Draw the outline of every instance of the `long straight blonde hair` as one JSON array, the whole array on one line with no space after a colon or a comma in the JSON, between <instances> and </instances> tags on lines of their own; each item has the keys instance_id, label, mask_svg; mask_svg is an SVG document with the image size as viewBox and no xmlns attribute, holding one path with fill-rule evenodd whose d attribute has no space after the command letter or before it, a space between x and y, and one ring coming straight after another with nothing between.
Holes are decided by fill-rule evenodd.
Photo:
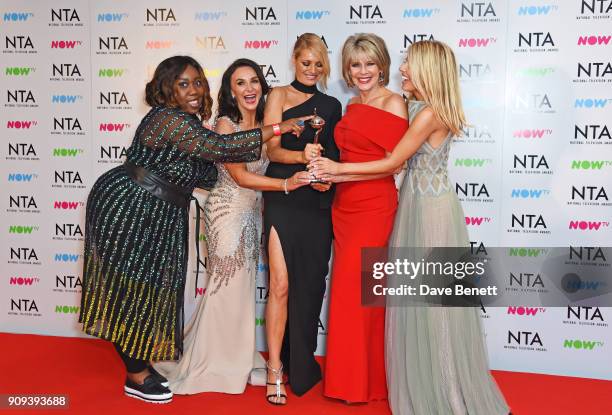
<instances>
[{"instance_id":1,"label":"long straight blonde hair","mask_svg":"<svg viewBox=\"0 0 612 415\"><path fill-rule=\"evenodd\" d=\"M451 48L442 42L434 40L425 40L413 43L408 49L406 59L410 72L410 78L415 87L422 96L424 101L431 107L437 118L456 136L461 136L462 130L467 124L462 105L460 92L458 72L455 56Z\"/></svg>"}]
</instances>

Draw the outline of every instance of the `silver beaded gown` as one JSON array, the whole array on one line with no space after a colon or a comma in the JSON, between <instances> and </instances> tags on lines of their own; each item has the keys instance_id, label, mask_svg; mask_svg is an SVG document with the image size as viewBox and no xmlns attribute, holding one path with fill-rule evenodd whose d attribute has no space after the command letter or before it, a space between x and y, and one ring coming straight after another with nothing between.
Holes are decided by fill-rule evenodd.
<instances>
[{"instance_id":1,"label":"silver beaded gown","mask_svg":"<svg viewBox=\"0 0 612 415\"><path fill-rule=\"evenodd\" d=\"M218 180L208 196L204 207L205 231L208 253L207 271L208 280L205 292L185 330L184 353L179 362L163 362L156 365L156 369L165 374L170 382L170 389L177 394L193 394L203 392L219 392L235 394L243 393L253 368L265 368L265 361L256 350L255 335L255 281L259 257L262 228L261 192L241 187L233 179L223 164L217 164ZM245 164L249 172L263 175L268 164L266 152L262 150L260 159ZM233 125L236 132L240 131L239 126L226 117L222 117Z\"/></svg>"},{"instance_id":2,"label":"silver beaded gown","mask_svg":"<svg viewBox=\"0 0 612 415\"><path fill-rule=\"evenodd\" d=\"M488 362L478 310L474 308L388 306L386 312L385 349L389 404L394 415L495 415L508 414L508 407L488 369ZM470 246L464 214L447 174L448 157L452 138L450 134L443 143L435 149L426 141L409 161L408 172L400 190L400 198L392 236L389 242L389 247L449 247ZM426 105L423 101L409 101L409 118L410 122Z\"/></svg>"}]
</instances>

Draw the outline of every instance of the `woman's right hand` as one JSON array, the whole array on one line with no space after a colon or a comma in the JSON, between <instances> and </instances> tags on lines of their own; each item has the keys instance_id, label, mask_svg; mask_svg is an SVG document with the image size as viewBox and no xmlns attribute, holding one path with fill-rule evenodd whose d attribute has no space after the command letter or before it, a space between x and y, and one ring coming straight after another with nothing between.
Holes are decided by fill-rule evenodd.
<instances>
[{"instance_id":1,"label":"woman's right hand","mask_svg":"<svg viewBox=\"0 0 612 415\"><path fill-rule=\"evenodd\" d=\"M322 144L307 143L303 151L302 157L304 162L302 163L307 164L312 160L320 156L323 149L324 148L320 145Z\"/></svg>"},{"instance_id":2,"label":"woman's right hand","mask_svg":"<svg viewBox=\"0 0 612 415\"><path fill-rule=\"evenodd\" d=\"M287 179L287 190L292 191L310 183L312 176L308 171L298 171L292 176Z\"/></svg>"},{"instance_id":3,"label":"woman's right hand","mask_svg":"<svg viewBox=\"0 0 612 415\"><path fill-rule=\"evenodd\" d=\"M305 125L305 121L309 120L315 116L313 115L308 116L293 118L283 121L279 125L282 134L290 132L298 136L302 133Z\"/></svg>"}]
</instances>

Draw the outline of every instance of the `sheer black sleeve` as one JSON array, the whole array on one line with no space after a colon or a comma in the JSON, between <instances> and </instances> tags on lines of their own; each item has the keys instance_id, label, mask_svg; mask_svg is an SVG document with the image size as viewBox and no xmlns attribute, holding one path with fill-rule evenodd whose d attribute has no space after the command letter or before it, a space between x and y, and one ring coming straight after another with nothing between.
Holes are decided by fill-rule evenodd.
<instances>
[{"instance_id":1,"label":"sheer black sleeve","mask_svg":"<svg viewBox=\"0 0 612 415\"><path fill-rule=\"evenodd\" d=\"M140 135L139 139L146 147L157 148L168 145L175 145L179 150L192 156L215 162L247 162L259 159L261 150L262 140L260 128L224 135L215 132L202 127L200 120L195 117L175 108L165 108L159 107L152 110L145 118L139 131Z\"/></svg>"}]
</instances>

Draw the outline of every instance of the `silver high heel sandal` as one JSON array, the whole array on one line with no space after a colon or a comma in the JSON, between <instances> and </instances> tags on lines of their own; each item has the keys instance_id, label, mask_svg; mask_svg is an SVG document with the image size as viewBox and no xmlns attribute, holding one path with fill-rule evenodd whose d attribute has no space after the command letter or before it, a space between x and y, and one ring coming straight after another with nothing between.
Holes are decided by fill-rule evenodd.
<instances>
[{"instance_id":1,"label":"silver high heel sandal","mask_svg":"<svg viewBox=\"0 0 612 415\"><path fill-rule=\"evenodd\" d=\"M286 384L282 381L283 375L283 367L282 362L280 368L276 369L272 368L268 361L266 364L268 372L272 372L275 377L275 382L271 383L266 381L266 385L275 386L275 393L266 395L267 402L274 405L286 405L287 401L287 395L282 393L281 392L281 385ZM284 402L277 401L282 398L284 398Z\"/></svg>"}]
</instances>

